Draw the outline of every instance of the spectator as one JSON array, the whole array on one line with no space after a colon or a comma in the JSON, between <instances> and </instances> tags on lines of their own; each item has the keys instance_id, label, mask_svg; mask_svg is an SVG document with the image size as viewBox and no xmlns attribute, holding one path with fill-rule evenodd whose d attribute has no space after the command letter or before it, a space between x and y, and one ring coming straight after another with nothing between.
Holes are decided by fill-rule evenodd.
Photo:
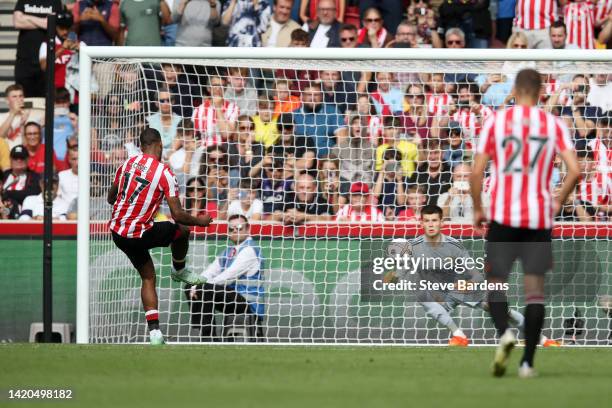
<instances>
[{"instance_id":1,"label":"spectator","mask_svg":"<svg viewBox=\"0 0 612 408\"><path fill-rule=\"evenodd\" d=\"M291 39L289 47L305 48L310 46L310 40L308 32L301 29L296 29L291 32Z\"/></svg>"},{"instance_id":2,"label":"spectator","mask_svg":"<svg viewBox=\"0 0 612 408\"><path fill-rule=\"evenodd\" d=\"M608 213L612 210L611 196L612 192L605 183L605 179L602 174L596 172L596 167L597 163L594 160L595 156L590 148L577 150L577 155L582 175L580 182L576 187L575 198L580 206L584 207L588 215L593 218L600 217L606 218L596 221L606 221Z\"/></svg>"},{"instance_id":3,"label":"spectator","mask_svg":"<svg viewBox=\"0 0 612 408\"><path fill-rule=\"evenodd\" d=\"M374 147L378 146L382 141L383 133L382 118L377 115L376 109L372 103L370 103L370 97L366 94L360 94L357 99L356 112L355 114L359 116L361 121L361 125L366 127L366 134L360 136L368 139ZM353 121L349 118L349 124Z\"/></svg>"},{"instance_id":4,"label":"spectator","mask_svg":"<svg viewBox=\"0 0 612 408\"><path fill-rule=\"evenodd\" d=\"M411 3L407 11L407 21L417 27L418 42L421 47L443 48L443 43L440 34L444 32L443 28L438 29L438 24L436 20L435 13L431 7L428 0L411 0Z\"/></svg>"},{"instance_id":5,"label":"spectator","mask_svg":"<svg viewBox=\"0 0 612 408\"><path fill-rule=\"evenodd\" d=\"M120 27L118 41L118 45L135 46L162 46L161 31L161 25L167 25L171 23L171 12L166 2L158 0L123 0L120 4Z\"/></svg>"},{"instance_id":6,"label":"spectator","mask_svg":"<svg viewBox=\"0 0 612 408\"><path fill-rule=\"evenodd\" d=\"M58 189L57 200L62 203L61 206L67 208L69 207L73 200L77 199L78 193L78 150L74 149L69 151L68 156L69 168L58 173Z\"/></svg>"},{"instance_id":7,"label":"spectator","mask_svg":"<svg viewBox=\"0 0 612 408\"><path fill-rule=\"evenodd\" d=\"M178 23L178 27L175 46L191 46L208 47L212 46L213 30L219 23L220 17L216 0L174 0L175 7L172 14L174 21Z\"/></svg>"},{"instance_id":8,"label":"spectator","mask_svg":"<svg viewBox=\"0 0 612 408\"><path fill-rule=\"evenodd\" d=\"M273 118L273 107L272 102L266 99L260 99L258 105L259 109L258 114L252 117L254 128L254 142L262 143L267 149L277 143L279 136L277 120Z\"/></svg>"},{"instance_id":9,"label":"spectator","mask_svg":"<svg viewBox=\"0 0 612 408\"><path fill-rule=\"evenodd\" d=\"M55 63L54 80L55 88L62 88L66 86L66 82L67 66L74 55L78 53L79 47L79 43L74 32L69 32L73 25L73 19L71 14L67 12L62 12L57 16L56 23L55 48ZM42 72L47 70L47 43L45 38L39 45L39 49L38 58Z\"/></svg>"},{"instance_id":10,"label":"spectator","mask_svg":"<svg viewBox=\"0 0 612 408\"><path fill-rule=\"evenodd\" d=\"M599 107L603 112L612 113L612 81L608 80L612 77L608 74L595 74L590 81L590 89L588 94L587 101L591 106Z\"/></svg>"},{"instance_id":11,"label":"spectator","mask_svg":"<svg viewBox=\"0 0 612 408\"><path fill-rule=\"evenodd\" d=\"M267 1L252 0L230 0L223 3L223 10L221 20L223 25L229 27L227 42L227 46L234 47L258 47L262 46L261 36L267 29L272 13L272 9L270 5Z\"/></svg>"},{"instance_id":12,"label":"spectator","mask_svg":"<svg viewBox=\"0 0 612 408\"><path fill-rule=\"evenodd\" d=\"M385 47L392 48L418 48L419 44L417 38L417 27L413 24L407 21L403 21L397 26L397 30L393 41L389 42Z\"/></svg>"},{"instance_id":13,"label":"spectator","mask_svg":"<svg viewBox=\"0 0 612 408\"><path fill-rule=\"evenodd\" d=\"M495 37L504 44L506 43L512 33L513 21L515 16L516 4L516 0L498 0L495 31Z\"/></svg>"},{"instance_id":14,"label":"spectator","mask_svg":"<svg viewBox=\"0 0 612 408\"><path fill-rule=\"evenodd\" d=\"M5 139L10 149L23 143L23 128L26 123L30 121L41 123L44 119L43 115L29 109L24 109L24 91L22 86L18 84L12 84L6 88L5 93L8 106L8 112L0 114L0 139Z\"/></svg>"},{"instance_id":15,"label":"spectator","mask_svg":"<svg viewBox=\"0 0 612 408\"><path fill-rule=\"evenodd\" d=\"M454 27L459 28L464 32L467 40L467 44L469 48L489 48L489 39L492 33L492 27L491 16L489 10L489 0L476 0L468 2L460 0L449 0L442 3L438 9L440 26L447 30Z\"/></svg>"},{"instance_id":16,"label":"spectator","mask_svg":"<svg viewBox=\"0 0 612 408\"><path fill-rule=\"evenodd\" d=\"M394 221L396 217L403 208L406 202L405 185L405 181L400 163L397 159L402 158L398 151L396 157L385 159L381 168L376 175L375 179L373 195L377 200L379 210L383 213L386 220L390 221ZM388 149L386 153L392 153Z\"/></svg>"},{"instance_id":17,"label":"spectator","mask_svg":"<svg viewBox=\"0 0 612 408\"><path fill-rule=\"evenodd\" d=\"M340 21L336 19L337 8L334 0L319 0L317 7L317 20L306 21L303 28L308 31L310 47L315 48L325 48L340 47L339 34L341 25Z\"/></svg>"},{"instance_id":18,"label":"spectator","mask_svg":"<svg viewBox=\"0 0 612 408\"><path fill-rule=\"evenodd\" d=\"M349 193L351 182L339 173L339 160L335 155L331 155L319 161L319 166L317 174L317 181L320 188L319 190L324 200L330 207L330 214L337 214L339 208L348 202L347 198Z\"/></svg>"},{"instance_id":19,"label":"spectator","mask_svg":"<svg viewBox=\"0 0 612 408\"><path fill-rule=\"evenodd\" d=\"M199 173L200 161L205 151L202 146L198 146L193 127L193 122L189 119L183 118L178 125L176 135L168 155L168 163L177 178L183 177L190 178L196 177Z\"/></svg>"},{"instance_id":20,"label":"spectator","mask_svg":"<svg viewBox=\"0 0 612 408\"><path fill-rule=\"evenodd\" d=\"M400 136L401 132L401 122L399 118L395 117L388 117L384 119L384 135L385 143L381 144L376 150L376 171L382 171L383 169L386 152L389 149L393 149L399 152L400 156L399 160L403 171L402 177L412 177L415 170L418 157L418 150L416 144Z\"/></svg>"},{"instance_id":21,"label":"spectator","mask_svg":"<svg viewBox=\"0 0 612 408\"><path fill-rule=\"evenodd\" d=\"M336 138L341 139L347 136L347 129L342 118L334 105L325 103L324 104L320 85L313 83L306 85L302 93L302 106L294 112L294 116L295 134L307 136L313 138L317 151L317 157L325 156L336 143Z\"/></svg>"},{"instance_id":22,"label":"spectator","mask_svg":"<svg viewBox=\"0 0 612 408\"><path fill-rule=\"evenodd\" d=\"M194 109L192 119L195 131L201 135L202 142L205 146L209 146L221 143L228 140L229 134L234 131L236 121L241 112L237 105L225 99L224 95L225 79L223 75L219 73L212 73L209 77L208 93L210 97L205 98L202 104Z\"/></svg>"},{"instance_id":23,"label":"spectator","mask_svg":"<svg viewBox=\"0 0 612 408\"><path fill-rule=\"evenodd\" d=\"M410 176L409 184L413 185L415 184L424 188L427 199L427 204L436 204L439 196L448 191L451 185L451 176L450 167L442 161L439 139L430 139L427 144L426 160L416 168L418 169Z\"/></svg>"},{"instance_id":24,"label":"spectator","mask_svg":"<svg viewBox=\"0 0 612 408\"><path fill-rule=\"evenodd\" d=\"M566 106L561 107L560 113L569 128L575 130L574 136L576 140L584 139L586 138L590 139L595 137L595 129L598 118L604 116L601 110L597 107L591 106L587 101L587 96L589 92L589 87L588 82L584 75L578 73L574 78L570 87L563 87L570 90L571 96L567 102Z\"/></svg>"},{"instance_id":25,"label":"spectator","mask_svg":"<svg viewBox=\"0 0 612 408\"><path fill-rule=\"evenodd\" d=\"M233 133L233 138L228 147L228 157L230 168L230 184L231 188L238 188L241 178L248 177L249 172L254 165L263 159L264 152L264 148L263 144L254 142L254 125L252 119L245 115L238 116L237 127L237 131Z\"/></svg>"},{"instance_id":26,"label":"spectator","mask_svg":"<svg viewBox=\"0 0 612 408\"><path fill-rule=\"evenodd\" d=\"M311 23L319 19L319 0L300 0L300 8L299 15L301 20L306 24ZM335 8L336 18L339 22L343 22L345 14L346 6L346 0L335 0Z\"/></svg>"},{"instance_id":27,"label":"spectator","mask_svg":"<svg viewBox=\"0 0 612 408\"><path fill-rule=\"evenodd\" d=\"M299 225L306 222L319 221L325 221L331 219L330 213L331 209L321 193L317 191L317 185L314 177L306 173L302 173L296 178L295 185L295 192L286 192L284 199L283 212L275 212L274 219L281 221L285 224L290 225Z\"/></svg>"},{"instance_id":28,"label":"spectator","mask_svg":"<svg viewBox=\"0 0 612 408\"><path fill-rule=\"evenodd\" d=\"M218 169L219 167L228 166L228 159L226 145L221 145L216 145L208 146L205 150L204 156L200 161L200 174L207 174L211 168Z\"/></svg>"},{"instance_id":29,"label":"spectator","mask_svg":"<svg viewBox=\"0 0 612 408\"><path fill-rule=\"evenodd\" d=\"M110 156L115 153L121 156L132 156L138 153L139 149L135 144L138 131L134 118L135 115L122 104L118 95L109 95L108 97L100 100L102 105L99 116L94 116L91 132L91 139L92 150L100 152L102 156L99 161L102 163L111 164Z\"/></svg>"},{"instance_id":30,"label":"spectator","mask_svg":"<svg viewBox=\"0 0 612 408\"><path fill-rule=\"evenodd\" d=\"M166 88L169 92L174 102L172 108L174 113L182 117L187 118L191 117L193 112L193 107L201 97L201 92L199 86L191 83L192 82L197 84L197 80L190 79L188 74L184 73L183 65L179 64L165 63L161 63L161 71L157 69L153 70L153 78L146 87L151 90L157 92L162 88Z\"/></svg>"},{"instance_id":31,"label":"spectator","mask_svg":"<svg viewBox=\"0 0 612 408\"><path fill-rule=\"evenodd\" d=\"M349 125L349 137L341 142L332 149L332 155L339 159L340 177L350 182L361 181L367 184L372 184L374 177L375 147L367 137L367 128L363 126L362 119L358 114L351 117Z\"/></svg>"},{"instance_id":32,"label":"spectator","mask_svg":"<svg viewBox=\"0 0 612 408\"><path fill-rule=\"evenodd\" d=\"M10 154L10 169L6 170L2 175L3 186L2 191L2 199L4 207L8 210L10 219L14 219L18 218L20 211L20 207L27 196L40 194L39 175L29 170L28 165L29 156L25 146L19 145L12 148Z\"/></svg>"},{"instance_id":33,"label":"spectator","mask_svg":"<svg viewBox=\"0 0 612 408\"><path fill-rule=\"evenodd\" d=\"M370 8L375 7L382 13L382 17L385 23L386 29L395 34L397 28L401 21L403 14L403 4L406 3L402 0L362 0L357 2L359 6L360 15L364 15L366 10Z\"/></svg>"},{"instance_id":34,"label":"spectator","mask_svg":"<svg viewBox=\"0 0 612 408\"><path fill-rule=\"evenodd\" d=\"M70 92L65 88L62 87L55 90L54 116L54 151L59 161L64 161L67 153L67 142L70 137L77 133L77 115L69 111L70 103Z\"/></svg>"},{"instance_id":35,"label":"spectator","mask_svg":"<svg viewBox=\"0 0 612 408\"><path fill-rule=\"evenodd\" d=\"M6 141L0 138L0 173L4 172L5 171L10 168L10 150ZM1 192L0 190L0 194L1 196Z\"/></svg>"},{"instance_id":36,"label":"spectator","mask_svg":"<svg viewBox=\"0 0 612 408\"><path fill-rule=\"evenodd\" d=\"M229 102L234 104L238 107L241 114L252 116L257 113L257 104L258 98L257 91L250 85L249 72L248 68L229 67L229 81L225 90L224 97Z\"/></svg>"},{"instance_id":37,"label":"spectator","mask_svg":"<svg viewBox=\"0 0 612 408\"><path fill-rule=\"evenodd\" d=\"M354 106L356 102L356 88L355 83L349 80L342 80L340 71L330 70L322 70L319 76L321 81L324 99L325 104L326 103L335 105L339 113L344 114L348 108Z\"/></svg>"},{"instance_id":38,"label":"spectator","mask_svg":"<svg viewBox=\"0 0 612 408\"><path fill-rule=\"evenodd\" d=\"M376 75L376 88L370 95L371 98L378 114L384 116L382 118L403 112L403 93L397 85L394 73L388 72L378 72Z\"/></svg>"},{"instance_id":39,"label":"spectator","mask_svg":"<svg viewBox=\"0 0 612 408\"><path fill-rule=\"evenodd\" d=\"M405 99L408 103L408 108L401 116L403 130L409 138L411 138L414 143L418 144L429 137L430 130L433 120L433 118L427 114L427 109L425 103L425 96L421 85L414 84L408 87Z\"/></svg>"},{"instance_id":40,"label":"spectator","mask_svg":"<svg viewBox=\"0 0 612 408\"><path fill-rule=\"evenodd\" d=\"M61 12L62 8L62 4L60 0L17 0L13 14L13 25L19 32L17 47L17 53L15 65L15 82L21 86L26 97L41 97L45 96L46 87L45 84L45 76L41 70L38 57L38 52L40 44L45 41L47 25L47 15L53 13L57 14Z\"/></svg>"},{"instance_id":41,"label":"spectator","mask_svg":"<svg viewBox=\"0 0 612 408\"><path fill-rule=\"evenodd\" d=\"M249 234L249 226L248 221L243 215L234 215L228 219L228 236L230 244L207 268L201 275L208 281L203 285L189 287L184 290L190 303L191 321L192 327L200 328L200 333L202 341L209 341L218 340L214 332L214 318L215 310L222 313L241 316L246 325L252 327L248 336L254 338L261 335L261 330L256 328L262 321L264 316L263 259L259 248Z\"/></svg>"},{"instance_id":42,"label":"spectator","mask_svg":"<svg viewBox=\"0 0 612 408\"><path fill-rule=\"evenodd\" d=\"M451 121L449 124L449 143L443 154L443 161L449 164L451 170L455 168L455 166L466 161L467 153L463 135L463 130L459 122Z\"/></svg>"},{"instance_id":43,"label":"spectator","mask_svg":"<svg viewBox=\"0 0 612 408\"><path fill-rule=\"evenodd\" d=\"M157 100L155 103L158 112L151 114L147 119L148 127L155 129L160 133L164 150L163 158L167 159L172 154L174 150L172 145L177 135L178 126L181 122L181 117L173 112L173 101L171 96L166 88L161 88L157 95Z\"/></svg>"},{"instance_id":44,"label":"spectator","mask_svg":"<svg viewBox=\"0 0 612 408\"><path fill-rule=\"evenodd\" d=\"M456 104L451 108L450 115L450 119L455 122L458 122L459 126L462 130L468 145L467 147L471 150L473 143L479 134L483 123L486 118L493 113L492 109L480 103L480 96L478 88L475 84L464 83L458 85L457 97Z\"/></svg>"},{"instance_id":45,"label":"spectator","mask_svg":"<svg viewBox=\"0 0 612 408\"><path fill-rule=\"evenodd\" d=\"M340 27L339 34L340 47L344 48L357 48L358 28L351 24L345 24Z\"/></svg>"},{"instance_id":46,"label":"spectator","mask_svg":"<svg viewBox=\"0 0 612 408\"><path fill-rule=\"evenodd\" d=\"M358 33L358 39L357 41L358 45L367 45L372 48L382 48L387 46L393 39L393 35L384 28L384 23L381 11L374 7L372 7L365 10L363 14L363 28L360 29Z\"/></svg>"},{"instance_id":47,"label":"spectator","mask_svg":"<svg viewBox=\"0 0 612 408\"><path fill-rule=\"evenodd\" d=\"M599 118L596 128L596 137L587 143L588 147L594 152L594 159L597 163L597 170L603 180L603 184L607 186L608 191L612 192L612 120L609 116Z\"/></svg>"},{"instance_id":48,"label":"spectator","mask_svg":"<svg viewBox=\"0 0 612 408\"><path fill-rule=\"evenodd\" d=\"M42 128L37 122L28 122L25 126L25 142L24 146L29 156L28 165L29 170L39 174L43 174L45 163L45 146L42 142ZM60 170L64 170L64 164L58 160L58 159L54 152L53 159L55 169Z\"/></svg>"},{"instance_id":49,"label":"spectator","mask_svg":"<svg viewBox=\"0 0 612 408\"><path fill-rule=\"evenodd\" d=\"M112 182L111 176L107 174L103 174L97 171L92 171L90 175L90 195L87 199L89 200L89 216L91 221L107 221L111 218L112 207L108 205L107 198L106 196L108 187ZM77 220L78 216L78 196L72 200L72 201L66 212L66 216L67 220Z\"/></svg>"},{"instance_id":50,"label":"spectator","mask_svg":"<svg viewBox=\"0 0 612 408\"><path fill-rule=\"evenodd\" d=\"M370 190L367 184L360 182L353 182L349 190L350 198L350 202L342 206L336 215L336 220L342 222L373 222L380 223L384 221L384 217L381 211L375 206L369 203L370 199L369 194Z\"/></svg>"},{"instance_id":51,"label":"spectator","mask_svg":"<svg viewBox=\"0 0 612 408\"><path fill-rule=\"evenodd\" d=\"M565 5L563 14L565 24L568 30L566 43L575 45L582 49L591 49L595 48L595 26L593 5L590 1L580 0L575 0Z\"/></svg>"},{"instance_id":52,"label":"spectator","mask_svg":"<svg viewBox=\"0 0 612 408\"><path fill-rule=\"evenodd\" d=\"M277 79L274 84L274 112L273 116L276 120L282 113L290 113L301 107L301 102L299 97L291 94L291 89L289 81L285 79Z\"/></svg>"},{"instance_id":53,"label":"spectator","mask_svg":"<svg viewBox=\"0 0 612 408\"><path fill-rule=\"evenodd\" d=\"M280 135L278 142L273 148L272 152L274 157L293 158L295 167L298 172L312 170L316 163L316 150L313 139L307 136L294 134L293 114L289 113L285 113L279 117L278 124Z\"/></svg>"},{"instance_id":54,"label":"spectator","mask_svg":"<svg viewBox=\"0 0 612 408\"><path fill-rule=\"evenodd\" d=\"M471 174L471 169L469 165L465 163L460 163L454 167L452 178L452 186L447 192L440 194L437 200L437 205L443 209L444 217L455 223L462 223L471 224L473 221L473 203L470 192L469 178ZM483 206L485 209L489 206L488 202L488 194L483 195Z\"/></svg>"},{"instance_id":55,"label":"spectator","mask_svg":"<svg viewBox=\"0 0 612 408\"><path fill-rule=\"evenodd\" d=\"M427 200L423 188L415 185L407 188L406 201L406 208L400 211L396 218L396 221L405 221L414 222L420 220L420 216L421 210L425 204Z\"/></svg>"},{"instance_id":56,"label":"spectator","mask_svg":"<svg viewBox=\"0 0 612 408\"><path fill-rule=\"evenodd\" d=\"M517 0L515 25L514 32L524 33L527 39L527 43L530 48L543 49L551 48L551 42L548 30L555 20L557 9L557 0L537 0L533 2L526 0Z\"/></svg>"},{"instance_id":57,"label":"spectator","mask_svg":"<svg viewBox=\"0 0 612 408\"><path fill-rule=\"evenodd\" d=\"M551 25L549 30L550 34L550 38L551 44L553 49L579 49L578 45L567 43L567 30L566 26L562 21L558 20Z\"/></svg>"},{"instance_id":58,"label":"spectator","mask_svg":"<svg viewBox=\"0 0 612 408\"><path fill-rule=\"evenodd\" d=\"M218 204L213 200L209 200L207 196L207 189L205 179L201 177L193 177L188 179L186 183L185 202L185 210L195 217L205 214L209 214L215 220L218 216Z\"/></svg>"},{"instance_id":59,"label":"spectator","mask_svg":"<svg viewBox=\"0 0 612 408\"><path fill-rule=\"evenodd\" d=\"M563 203L559 214L555 216L555 221L568 222L593 222L593 217L588 212L584 203L577 198L575 190L569 194L565 202ZM557 186L553 192L553 196L558 196L561 187Z\"/></svg>"},{"instance_id":60,"label":"spectator","mask_svg":"<svg viewBox=\"0 0 612 408\"><path fill-rule=\"evenodd\" d=\"M294 0L274 0L273 10L273 14L266 31L262 34L262 44L266 47L289 47L291 40L291 34L295 29L300 29L300 25L295 21L291 19L291 8L292 10Z\"/></svg>"},{"instance_id":61,"label":"spectator","mask_svg":"<svg viewBox=\"0 0 612 408\"><path fill-rule=\"evenodd\" d=\"M227 216L240 215L245 217L249 222L262 220L263 210L263 203L257 196L257 192L252 187L252 183L251 179L243 179L240 183L240 189L233 189L230 191L231 197L227 212Z\"/></svg>"},{"instance_id":62,"label":"spectator","mask_svg":"<svg viewBox=\"0 0 612 408\"><path fill-rule=\"evenodd\" d=\"M271 154L266 154L261 162L254 166L251 171L251 175L256 174L257 179L261 180L260 187L260 196L264 206L264 214L270 214L283 209L285 194L293 189L294 180L287 180L283 179L284 160L281 158L273 158Z\"/></svg>"},{"instance_id":63,"label":"spectator","mask_svg":"<svg viewBox=\"0 0 612 408\"><path fill-rule=\"evenodd\" d=\"M120 10L119 3L111 0L77 0L72 10L74 21L74 30L78 35L79 39L89 46L110 46L117 42L120 28Z\"/></svg>"},{"instance_id":64,"label":"spectator","mask_svg":"<svg viewBox=\"0 0 612 408\"><path fill-rule=\"evenodd\" d=\"M434 73L430 74L425 74L423 79L424 79L428 90L425 101L427 108L427 114L431 116L432 122L430 126L431 135L434 137L439 137L440 122L443 122L446 118L449 112L450 106L452 102L452 97L449 92L453 91L454 84L447 84L444 79L446 77L441 73Z\"/></svg>"},{"instance_id":65,"label":"spectator","mask_svg":"<svg viewBox=\"0 0 612 408\"><path fill-rule=\"evenodd\" d=\"M44 179L39 179L39 185L41 192L37 195L32 195L25 197L19 217L19 221L39 220L43 220L44 216ZM65 202L58 197L58 186L59 184L57 174L54 174L52 181L52 197L53 201L52 208L52 218L56 220L65 221L66 217L68 206Z\"/></svg>"},{"instance_id":66,"label":"spectator","mask_svg":"<svg viewBox=\"0 0 612 408\"><path fill-rule=\"evenodd\" d=\"M228 207L229 181L228 167L227 164L219 164L212 166L206 166L206 175L207 199L215 202L218 207L219 218L224 219Z\"/></svg>"}]
</instances>

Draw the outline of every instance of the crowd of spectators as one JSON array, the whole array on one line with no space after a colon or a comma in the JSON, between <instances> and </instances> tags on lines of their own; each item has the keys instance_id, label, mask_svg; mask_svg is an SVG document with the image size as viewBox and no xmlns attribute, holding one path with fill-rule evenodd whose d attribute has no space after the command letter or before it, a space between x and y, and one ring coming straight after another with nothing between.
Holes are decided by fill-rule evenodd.
<instances>
[{"instance_id":1,"label":"crowd of spectators","mask_svg":"<svg viewBox=\"0 0 612 408\"><path fill-rule=\"evenodd\" d=\"M468 183L471 153L485 119L496 110L513 104L512 86L516 72L529 64L506 63L496 74L341 71L337 70L226 68L165 63L143 64L143 68L94 66L94 77L107 78L94 86L91 144L92 152L92 200L101 199L115 169L123 160L139 151L137 136L146 125L160 131L164 146L163 159L178 177L187 209L195 215L204 210L223 220L238 214L251 221L270 220L292 225L315 221L416 221L423 204L438 204L451 222L470 222L472 207ZM59 219L75 219L77 210L78 43L90 45L393 48L488 48L492 47L574 49L610 48L612 44L612 0L587 1L545 0L449 0L296 1L288 0L79 0L64 7L59 0L19 0L14 13L14 25L20 31L14 84L5 90L9 111L0 115L0 167L2 171L0 218L37 219L42 208L41 177L44 167L44 126L42 113L24 104L24 97L44 96L46 13L58 13L55 70L54 166L57 177L53 214ZM612 174L612 75L568 73L543 75L544 90L540 106L562 118L571 129L586 174L559 217L566 221L605 221L612 212ZM109 209L92 204L92 219L107 217ZM560 183L564 170L556 165L553 174L554 184Z\"/></svg>"}]
</instances>

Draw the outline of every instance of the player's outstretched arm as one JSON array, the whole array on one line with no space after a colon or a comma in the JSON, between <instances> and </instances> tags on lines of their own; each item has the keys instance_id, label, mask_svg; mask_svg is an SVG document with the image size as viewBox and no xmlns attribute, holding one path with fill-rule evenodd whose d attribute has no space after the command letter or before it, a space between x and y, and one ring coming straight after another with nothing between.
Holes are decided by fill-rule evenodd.
<instances>
[{"instance_id":1,"label":"player's outstretched arm","mask_svg":"<svg viewBox=\"0 0 612 408\"><path fill-rule=\"evenodd\" d=\"M171 214L176 223L181 224L187 226L198 226L205 227L209 225L212 221L212 217L208 214L198 217L194 217L189 214L183 209L178 197L167 197L167 202L171 212Z\"/></svg>"},{"instance_id":2,"label":"player's outstretched arm","mask_svg":"<svg viewBox=\"0 0 612 408\"><path fill-rule=\"evenodd\" d=\"M117 198L119 187L117 184L113 184L110 188L107 194L107 200L108 204L113 205L114 205Z\"/></svg>"}]
</instances>

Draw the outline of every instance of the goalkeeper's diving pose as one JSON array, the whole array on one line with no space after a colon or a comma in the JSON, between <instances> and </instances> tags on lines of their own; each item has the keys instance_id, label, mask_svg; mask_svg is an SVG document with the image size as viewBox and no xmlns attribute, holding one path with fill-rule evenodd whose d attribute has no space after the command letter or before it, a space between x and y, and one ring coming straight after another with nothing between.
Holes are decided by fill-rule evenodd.
<instances>
[{"instance_id":1,"label":"goalkeeper's diving pose","mask_svg":"<svg viewBox=\"0 0 612 408\"><path fill-rule=\"evenodd\" d=\"M459 279L472 284L482 281L482 277L474 268L468 269L465 262L460 263L454 262L451 268L445 268L450 259L456 260L460 258L466 260L471 257L460 241L441 233L443 222L443 213L441 208L435 205L426 205L421 212L421 225L425 234L410 241L403 239L396 239L388 247L388 255L394 257L406 254L412 258L421 258L422 263L416 270L420 282L442 283L457 283ZM450 331L451 335L449 342L449 346L465 346L469 345L469 340L465 334L454 321L450 314L457 306L463 305L488 311L488 306L485 300L486 290L423 290L418 293L419 302L428 315ZM509 309L509 319L513 325L522 331L524 320L523 314L515 310ZM541 336L540 343L543 347L560 346L556 341ZM401 277L407 271L400 270L385 278L387 280Z\"/></svg>"}]
</instances>

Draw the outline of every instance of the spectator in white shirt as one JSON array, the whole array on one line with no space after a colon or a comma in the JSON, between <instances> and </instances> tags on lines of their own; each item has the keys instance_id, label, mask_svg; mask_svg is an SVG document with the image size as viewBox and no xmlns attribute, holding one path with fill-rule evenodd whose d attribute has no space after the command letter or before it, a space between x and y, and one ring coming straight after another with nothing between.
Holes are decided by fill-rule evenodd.
<instances>
[{"instance_id":1,"label":"spectator in white shirt","mask_svg":"<svg viewBox=\"0 0 612 408\"><path fill-rule=\"evenodd\" d=\"M266 31L262 35L262 42L264 47L288 47L291 41L291 34L295 29L299 29L300 25L290 18L293 5L293 0L274 0L273 15Z\"/></svg>"},{"instance_id":2,"label":"spectator in white shirt","mask_svg":"<svg viewBox=\"0 0 612 408\"><path fill-rule=\"evenodd\" d=\"M230 217L234 215L240 215L245 217L250 222L255 221L259 221L262 219L263 209L263 202L258 198L255 190L251 188L251 179L245 179L241 181L239 189L233 189L230 193L230 201L227 212L227 216Z\"/></svg>"},{"instance_id":3,"label":"spectator in white shirt","mask_svg":"<svg viewBox=\"0 0 612 408\"><path fill-rule=\"evenodd\" d=\"M587 102L592 106L599 107L604 112L608 112L612 111L612 81L609 80L609 74L595 74L593 78L590 81L590 91L587 97Z\"/></svg>"},{"instance_id":4,"label":"spectator in white shirt","mask_svg":"<svg viewBox=\"0 0 612 408\"><path fill-rule=\"evenodd\" d=\"M19 219L23 221L38 220L43 220L44 214L44 179L39 180L41 193L34 196L29 196L24 199ZM61 221L66 220L66 215L69 203L67 204L58 199L59 179L55 173L53 177L52 188L53 203L52 210L52 219Z\"/></svg>"},{"instance_id":5,"label":"spectator in white shirt","mask_svg":"<svg viewBox=\"0 0 612 408\"><path fill-rule=\"evenodd\" d=\"M71 203L78 195L78 150L72 149L68 151L68 162L71 167L58 173L59 183L58 200L62 202L68 207Z\"/></svg>"},{"instance_id":6,"label":"spectator in white shirt","mask_svg":"<svg viewBox=\"0 0 612 408\"><path fill-rule=\"evenodd\" d=\"M336 18L336 12L337 10L335 0L320 0L317 6L317 10L318 20L312 22L310 21L304 24L303 29L309 33L310 43L310 47L315 48L321 48L340 47L340 41L339 36L341 24Z\"/></svg>"}]
</instances>

